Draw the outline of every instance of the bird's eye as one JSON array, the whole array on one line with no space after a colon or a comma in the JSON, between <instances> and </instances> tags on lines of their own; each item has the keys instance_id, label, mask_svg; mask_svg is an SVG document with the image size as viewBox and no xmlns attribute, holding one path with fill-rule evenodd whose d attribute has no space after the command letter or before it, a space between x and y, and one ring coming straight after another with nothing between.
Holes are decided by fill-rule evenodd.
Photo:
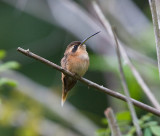
<instances>
[{"instance_id":1,"label":"bird's eye","mask_svg":"<svg viewBox=\"0 0 160 136\"><path fill-rule=\"evenodd\" d=\"M78 45L74 45L73 50L72 48L72 52L76 52L77 48L78 50Z\"/></svg>"}]
</instances>

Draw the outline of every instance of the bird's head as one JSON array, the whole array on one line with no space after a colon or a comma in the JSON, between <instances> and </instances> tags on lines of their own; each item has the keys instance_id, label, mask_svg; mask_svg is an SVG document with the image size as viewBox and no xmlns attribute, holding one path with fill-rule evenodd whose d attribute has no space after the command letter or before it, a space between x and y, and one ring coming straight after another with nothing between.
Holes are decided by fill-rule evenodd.
<instances>
[{"instance_id":1,"label":"bird's head","mask_svg":"<svg viewBox=\"0 0 160 136\"><path fill-rule=\"evenodd\" d=\"M85 46L86 41L100 32L101 31L97 32L86 38L82 41L74 41L72 42L68 45L66 50L65 53L66 54L70 53L73 54L78 53L76 52L86 51L86 44Z\"/></svg>"}]
</instances>

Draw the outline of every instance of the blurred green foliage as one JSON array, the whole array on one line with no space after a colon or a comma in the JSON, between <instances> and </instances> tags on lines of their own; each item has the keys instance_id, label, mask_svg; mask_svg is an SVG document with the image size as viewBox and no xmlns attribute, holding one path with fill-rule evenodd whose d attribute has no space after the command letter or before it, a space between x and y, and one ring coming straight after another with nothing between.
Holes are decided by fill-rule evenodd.
<instances>
[{"instance_id":1,"label":"blurred green foliage","mask_svg":"<svg viewBox=\"0 0 160 136\"><path fill-rule=\"evenodd\" d=\"M1 100L0 107L0 135L4 136L37 136L38 134L37 130L38 128L37 127L41 118L40 112L41 114L41 109L39 105L33 100L27 97L21 93L16 90L16 87L18 83L16 81L6 78L0 77L0 102ZM3 63L1 61L0 68L0 72L8 71L9 70L18 69L20 65L15 61L10 61ZM0 50L0 58L1 60L4 59L6 53L4 50Z\"/></svg>"},{"instance_id":2,"label":"blurred green foliage","mask_svg":"<svg viewBox=\"0 0 160 136\"><path fill-rule=\"evenodd\" d=\"M15 89L8 93L7 98L2 98L3 106L1 106L1 110L0 125L0 130L9 130L9 134L8 131L0 131L0 135L23 136L37 136L38 134L38 130L40 126L39 124L41 121L42 113L42 109L40 105L33 100L20 93L18 93Z\"/></svg>"},{"instance_id":3,"label":"blurred green foliage","mask_svg":"<svg viewBox=\"0 0 160 136\"><path fill-rule=\"evenodd\" d=\"M0 62L0 73L1 72L2 72L13 69L18 69L20 65L15 61L9 61L4 63ZM17 83L13 80L1 77L0 78L0 89L5 85L13 87L16 87ZM4 58L5 58L6 54L6 52L4 50L0 50L0 61Z\"/></svg>"},{"instance_id":4,"label":"blurred green foliage","mask_svg":"<svg viewBox=\"0 0 160 136\"><path fill-rule=\"evenodd\" d=\"M139 124L143 132L144 136L159 136L160 134L160 126L157 120L156 122L155 119L154 119L152 114L148 113L150 114L147 114L143 116L139 119ZM129 111L124 111L126 112L121 112L116 114L116 118L118 126L119 127L121 132L122 132L123 136L135 136L136 134L136 130L134 126L132 126L131 121L131 116ZM108 128L104 128L97 130L96 135L99 136L109 136L111 132L109 126L108 127L108 122L106 118L105 117L102 121L102 123Z\"/></svg>"}]
</instances>

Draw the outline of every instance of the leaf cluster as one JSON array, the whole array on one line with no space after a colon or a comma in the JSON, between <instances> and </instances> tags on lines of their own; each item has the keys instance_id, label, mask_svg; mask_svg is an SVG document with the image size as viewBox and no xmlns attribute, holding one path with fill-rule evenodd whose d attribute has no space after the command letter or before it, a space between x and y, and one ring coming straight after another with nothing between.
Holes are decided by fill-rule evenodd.
<instances>
[{"instance_id":1,"label":"leaf cluster","mask_svg":"<svg viewBox=\"0 0 160 136\"><path fill-rule=\"evenodd\" d=\"M3 63L2 60L6 55L6 52L4 50L0 50L0 72L4 72L8 70L14 69L18 69L20 66L18 62L14 61L10 61ZM0 88L6 85L11 87L15 87L17 84L17 82L13 80L6 78L0 77Z\"/></svg>"},{"instance_id":2,"label":"leaf cluster","mask_svg":"<svg viewBox=\"0 0 160 136\"><path fill-rule=\"evenodd\" d=\"M153 119L153 115L149 113L143 116L139 119L139 124L143 132L144 136L160 136L160 125L157 120ZM118 125L119 126L121 131L123 134L123 136L136 136L136 129L131 123L131 116L129 111L123 111L125 112L120 112L116 114L116 117ZM106 118L102 119L102 124L103 124L108 127L104 128L102 128L96 131L96 136L110 136L111 132L109 127L108 122Z\"/></svg>"}]
</instances>

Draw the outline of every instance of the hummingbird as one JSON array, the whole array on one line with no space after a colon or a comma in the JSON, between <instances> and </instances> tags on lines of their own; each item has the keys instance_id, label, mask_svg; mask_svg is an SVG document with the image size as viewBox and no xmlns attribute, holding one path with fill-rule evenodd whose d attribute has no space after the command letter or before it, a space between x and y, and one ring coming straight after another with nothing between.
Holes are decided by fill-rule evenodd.
<instances>
[{"instance_id":1,"label":"hummingbird","mask_svg":"<svg viewBox=\"0 0 160 136\"><path fill-rule=\"evenodd\" d=\"M64 56L61 60L61 64L62 68L71 72L72 73L82 77L86 72L88 70L89 64L89 60L88 51L87 53L85 42L92 37L100 32L101 31L99 31L86 38L82 41L74 41L70 43L67 47L65 51ZM69 76L65 75L62 72L62 78L61 76L62 84L62 95L61 106L63 106L63 105L66 100L68 92L72 89L77 82L77 80Z\"/></svg>"}]
</instances>

